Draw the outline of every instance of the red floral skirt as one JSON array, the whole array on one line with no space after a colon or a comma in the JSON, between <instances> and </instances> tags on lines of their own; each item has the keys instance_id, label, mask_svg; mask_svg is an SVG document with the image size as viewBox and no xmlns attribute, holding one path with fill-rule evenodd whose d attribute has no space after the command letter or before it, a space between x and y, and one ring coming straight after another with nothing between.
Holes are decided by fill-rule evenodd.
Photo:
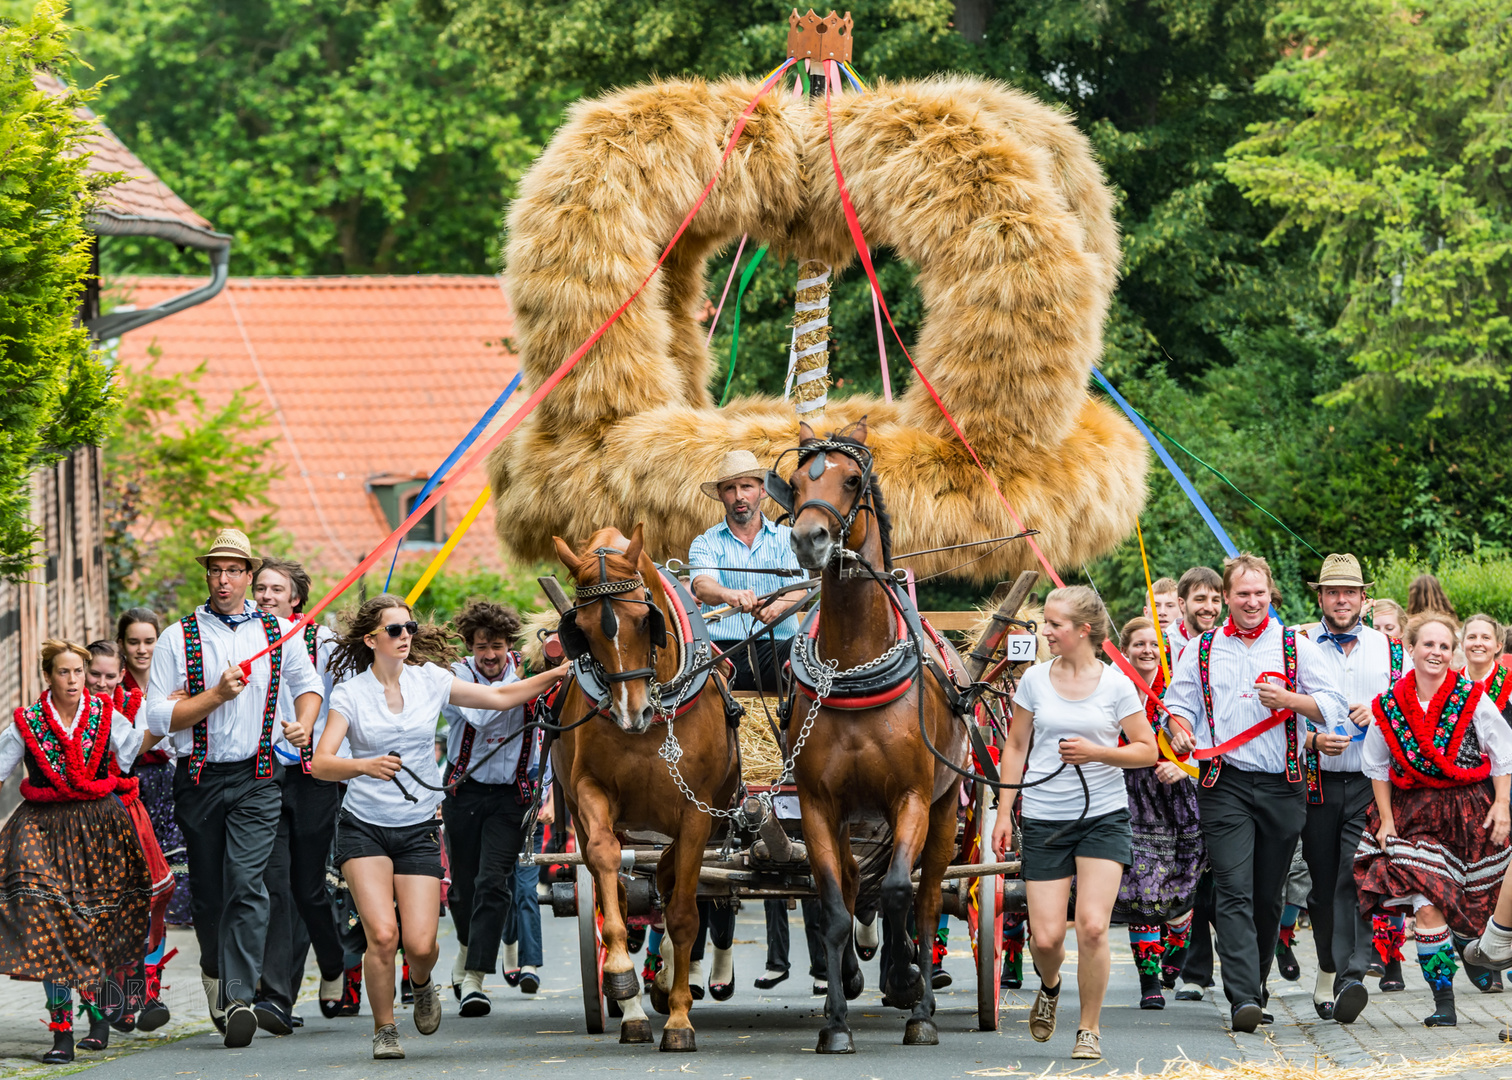
<instances>
[{"instance_id":1,"label":"red floral skirt","mask_svg":"<svg viewBox=\"0 0 1512 1080\"><path fill-rule=\"evenodd\" d=\"M104 977L136 963L142 956L150 928L151 884L147 863L130 816L116 797L90 801L47 803L24 801L0 830L0 973L27 980L47 979L71 987L93 987Z\"/></svg>"},{"instance_id":2,"label":"red floral skirt","mask_svg":"<svg viewBox=\"0 0 1512 1080\"><path fill-rule=\"evenodd\" d=\"M1388 901L1420 894L1443 913L1452 932L1463 937L1479 937L1491 917L1512 852L1506 843L1496 847L1482 825L1493 803L1490 784L1480 783L1464 787L1392 789L1392 809L1397 835L1384 853L1375 838L1380 822L1375 805L1369 806L1367 826L1356 854L1354 869L1362 910L1375 913L1410 914L1402 905L1385 906Z\"/></svg>"},{"instance_id":3,"label":"red floral skirt","mask_svg":"<svg viewBox=\"0 0 1512 1080\"><path fill-rule=\"evenodd\" d=\"M165 929L165 916L175 889L176 880L157 840L149 814L139 798L133 797L124 803L141 847L148 869L151 896L150 923L147 951L155 950L162 940Z\"/></svg>"}]
</instances>

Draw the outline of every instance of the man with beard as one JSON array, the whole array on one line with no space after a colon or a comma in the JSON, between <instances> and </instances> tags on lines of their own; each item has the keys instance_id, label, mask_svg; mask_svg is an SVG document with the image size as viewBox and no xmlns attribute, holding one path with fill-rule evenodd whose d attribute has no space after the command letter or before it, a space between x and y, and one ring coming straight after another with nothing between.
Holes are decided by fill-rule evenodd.
<instances>
[{"instance_id":1,"label":"man with beard","mask_svg":"<svg viewBox=\"0 0 1512 1080\"><path fill-rule=\"evenodd\" d=\"M1177 585L1177 595L1181 616L1168 627L1162 621L1162 629L1166 630L1172 665L1187 643L1217 625L1223 606L1221 578L1209 566L1194 566L1183 573Z\"/></svg>"},{"instance_id":2,"label":"man with beard","mask_svg":"<svg viewBox=\"0 0 1512 1080\"><path fill-rule=\"evenodd\" d=\"M1316 731L1309 737L1307 818L1302 833L1302 851L1313 882L1308 904L1320 967L1312 999L1319 1017L1350 1024L1369 999L1363 983L1372 943L1373 923L1361 914L1354 873L1354 857L1374 798L1371 780L1362 772L1362 740L1372 720L1371 703L1412 666L1401 645L1360 621L1368 587L1353 554L1329 554L1324 561L1318 581L1312 583L1322 609L1322 622L1307 629L1331 678L1348 703L1348 720Z\"/></svg>"},{"instance_id":3,"label":"man with beard","mask_svg":"<svg viewBox=\"0 0 1512 1080\"><path fill-rule=\"evenodd\" d=\"M734 611L709 628L715 645L725 651L736 667L733 689L774 691L778 674L788 657L798 620L791 617L798 600L778 598L761 605L757 597L802 574L790 543L791 527L773 523L760 512L766 471L749 451L732 451L725 456L717 478L701 485L702 493L723 503L725 519L695 539L689 548L690 590L707 608L726 604ZM736 649L736 645L764 625L773 629L749 645ZM761 573L775 570L798 571L788 574Z\"/></svg>"},{"instance_id":4,"label":"man with beard","mask_svg":"<svg viewBox=\"0 0 1512 1080\"><path fill-rule=\"evenodd\" d=\"M1348 721L1348 707L1333 683L1318 646L1269 617L1274 581L1265 559L1243 552L1226 561L1222 583L1230 617L1224 628L1206 631L1183 652L1166 695L1168 735L1177 754L1198 750L1202 770L1197 793L1201 825L1213 872L1218 953L1234 1031L1253 1032L1265 1019L1265 985L1279 928L1285 875L1307 816L1306 790L1301 759L1314 738L1303 717L1328 730Z\"/></svg>"}]
</instances>

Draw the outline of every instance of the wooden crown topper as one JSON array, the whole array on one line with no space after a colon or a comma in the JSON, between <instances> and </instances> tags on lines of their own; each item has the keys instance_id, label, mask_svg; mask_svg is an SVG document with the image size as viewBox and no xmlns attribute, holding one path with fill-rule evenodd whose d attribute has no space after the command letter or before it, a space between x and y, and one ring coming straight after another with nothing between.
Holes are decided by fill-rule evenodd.
<instances>
[{"instance_id":1,"label":"wooden crown topper","mask_svg":"<svg viewBox=\"0 0 1512 1080\"><path fill-rule=\"evenodd\" d=\"M849 11L842 18L833 11L821 18L811 9L801 17L795 8L789 16L788 48L789 57L822 61L850 62L852 56L853 20Z\"/></svg>"}]
</instances>

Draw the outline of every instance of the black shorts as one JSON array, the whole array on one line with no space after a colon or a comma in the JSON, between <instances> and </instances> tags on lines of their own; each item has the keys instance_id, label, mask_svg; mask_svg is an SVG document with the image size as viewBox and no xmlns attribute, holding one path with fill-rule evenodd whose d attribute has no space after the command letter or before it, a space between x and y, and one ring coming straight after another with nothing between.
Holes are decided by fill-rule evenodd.
<instances>
[{"instance_id":1,"label":"black shorts","mask_svg":"<svg viewBox=\"0 0 1512 1080\"><path fill-rule=\"evenodd\" d=\"M1027 881L1047 881L1069 878L1076 874L1076 857L1106 859L1127 866L1132 863L1132 833L1129 813L1125 808L1079 821L1020 820L1021 877Z\"/></svg>"},{"instance_id":2,"label":"black shorts","mask_svg":"<svg viewBox=\"0 0 1512 1080\"><path fill-rule=\"evenodd\" d=\"M348 860L365 857L386 856L392 861L394 875L444 877L441 861L439 832L442 824L438 821L426 821L410 825L393 827L377 825L364 821L343 810L339 815L334 845L333 863L339 868Z\"/></svg>"}]
</instances>

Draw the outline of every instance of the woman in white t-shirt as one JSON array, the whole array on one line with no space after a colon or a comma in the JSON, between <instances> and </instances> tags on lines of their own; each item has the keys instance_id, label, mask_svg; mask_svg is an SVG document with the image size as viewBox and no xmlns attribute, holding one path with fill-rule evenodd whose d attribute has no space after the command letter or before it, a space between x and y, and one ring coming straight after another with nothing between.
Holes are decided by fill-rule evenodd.
<instances>
[{"instance_id":1,"label":"woman in white t-shirt","mask_svg":"<svg viewBox=\"0 0 1512 1080\"><path fill-rule=\"evenodd\" d=\"M437 938L442 874L437 809L442 803L442 778L433 752L440 708L448 703L476 709L503 710L522 705L550 688L567 671L566 665L523 681L487 686L459 680L445 665L455 658L447 632L439 626L417 623L405 601L388 594L367 600L349 620L328 667L338 683L332 693L326 726L314 754L311 773L319 779L347 782L332 858L348 883L367 938L364 969L374 1021L373 1054L378 1059L403 1058L393 1014L395 953L400 943L400 927L414 995L414 1021L421 1034L434 1034L441 1019L440 992L431 974L439 953ZM349 742L351 757L338 756L344 739ZM405 766L429 786L419 784L400 768Z\"/></svg>"},{"instance_id":2,"label":"woman in white t-shirt","mask_svg":"<svg viewBox=\"0 0 1512 1080\"><path fill-rule=\"evenodd\" d=\"M1077 973L1081 1015L1072 1058L1100 1059L1100 1014L1110 968L1108 929L1124 870L1131 860L1131 828L1123 769L1153 766L1159 753L1138 692L1127 676L1098 660L1097 651L1108 635L1109 618L1097 594L1085 586L1054 589L1046 599L1044 632L1053 660L1029 669L1021 678L1014 699L1014 714L1002 759L1002 781L1023 787L1019 846L1029 908L1030 948L1042 982L1030 1016L1030 1034L1038 1041L1047 1041L1054 1032L1072 877L1077 879L1076 927L1078 951ZM999 813L993 837L993 847L1002 858L1011 846L1013 826L1010 813Z\"/></svg>"}]
</instances>

